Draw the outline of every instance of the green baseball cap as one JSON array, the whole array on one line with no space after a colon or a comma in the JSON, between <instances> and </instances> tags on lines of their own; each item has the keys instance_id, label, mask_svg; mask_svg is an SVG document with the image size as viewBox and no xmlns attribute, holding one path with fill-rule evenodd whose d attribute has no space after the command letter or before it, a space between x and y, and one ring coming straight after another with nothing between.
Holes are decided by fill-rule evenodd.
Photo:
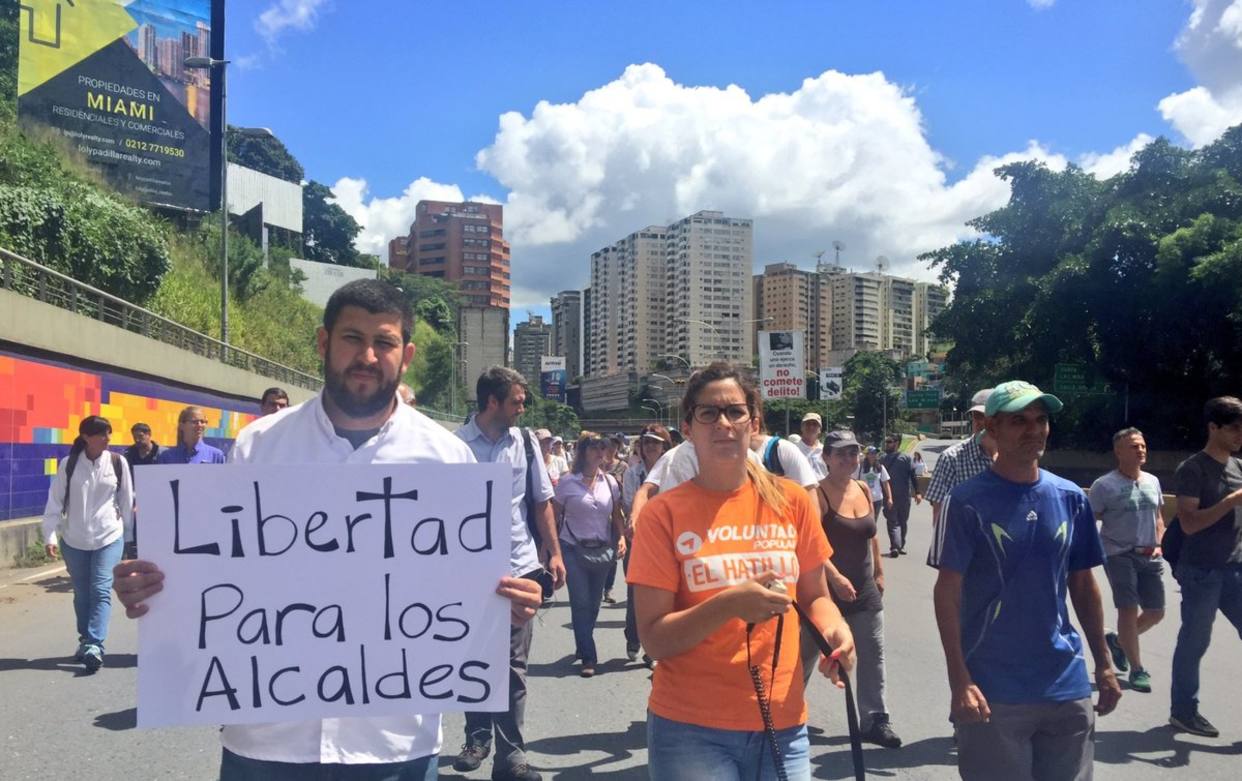
<instances>
[{"instance_id":1,"label":"green baseball cap","mask_svg":"<svg viewBox=\"0 0 1242 781\"><path fill-rule=\"evenodd\" d=\"M991 417L1000 412L1009 413L1020 412L1034 402L1041 402L1050 414L1059 412L1064 406L1060 399L1051 394L1042 392L1039 388L1025 381L1016 380L1002 383L994 387L986 402L985 415Z\"/></svg>"}]
</instances>

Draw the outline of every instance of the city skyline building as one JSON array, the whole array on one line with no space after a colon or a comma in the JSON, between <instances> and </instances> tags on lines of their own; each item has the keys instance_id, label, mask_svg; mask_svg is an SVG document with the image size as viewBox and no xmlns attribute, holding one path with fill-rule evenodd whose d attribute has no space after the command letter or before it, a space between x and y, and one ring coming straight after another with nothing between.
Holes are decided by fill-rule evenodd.
<instances>
[{"instance_id":1,"label":"city skyline building","mask_svg":"<svg viewBox=\"0 0 1242 781\"><path fill-rule=\"evenodd\" d=\"M583 292L576 290L565 290L550 298L550 308L552 320L552 354L565 357L567 378L571 382L576 378L583 375L582 348L583 322Z\"/></svg>"},{"instance_id":2,"label":"city skyline building","mask_svg":"<svg viewBox=\"0 0 1242 781\"><path fill-rule=\"evenodd\" d=\"M530 314L527 321L516 324L514 331L514 368L525 377L531 388L537 392L542 368L541 361L542 357L552 355L553 329L551 324L545 323L542 316Z\"/></svg>"},{"instance_id":3,"label":"city skyline building","mask_svg":"<svg viewBox=\"0 0 1242 781\"><path fill-rule=\"evenodd\" d=\"M503 205L485 203L428 201L416 203L415 218L406 236L392 239L389 243L389 268L446 280L458 288L464 305L509 308L511 287L510 246L503 233Z\"/></svg>"}]
</instances>

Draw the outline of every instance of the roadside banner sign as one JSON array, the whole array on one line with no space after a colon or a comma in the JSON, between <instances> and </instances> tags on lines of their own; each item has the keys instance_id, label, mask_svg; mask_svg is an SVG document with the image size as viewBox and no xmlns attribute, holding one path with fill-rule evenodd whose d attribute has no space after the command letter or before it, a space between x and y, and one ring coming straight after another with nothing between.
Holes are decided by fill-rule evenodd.
<instances>
[{"instance_id":1,"label":"roadside banner sign","mask_svg":"<svg viewBox=\"0 0 1242 781\"><path fill-rule=\"evenodd\" d=\"M764 399L806 399L806 384L804 360L804 333L800 331L760 331L758 335L760 356L760 382Z\"/></svg>"}]
</instances>

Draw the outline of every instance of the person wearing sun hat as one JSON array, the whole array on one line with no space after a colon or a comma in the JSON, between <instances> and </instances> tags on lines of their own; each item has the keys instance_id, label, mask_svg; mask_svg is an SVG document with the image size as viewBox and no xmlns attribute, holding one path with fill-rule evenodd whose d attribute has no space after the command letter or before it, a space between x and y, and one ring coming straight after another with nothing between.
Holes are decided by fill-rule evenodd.
<instances>
[{"instance_id":1,"label":"person wearing sun hat","mask_svg":"<svg viewBox=\"0 0 1242 781\"><path fill-rule=\"evenodd\" d=\"M992 468L953 488L945 502L939 529L939 573L934 592L935 609L948 670L960 776L964 779L1029 778L1091 779L1095 716L1112 712L1121 696L1105 637L1102 599L1091 569L1104 563L1103 548L1087 496L1077 486L1038 467L1048 440L1050 416L1064 408L1061 400L1024 381L1010 381L995 386L985 403L986 429L996 442L997 456ZM1094 662L1099 699L1093 710L1082 636L1087 640ZM1083 635L1079 636L1068 616L1067 591L1072 600Z\"/></svg>"}]
</instances>

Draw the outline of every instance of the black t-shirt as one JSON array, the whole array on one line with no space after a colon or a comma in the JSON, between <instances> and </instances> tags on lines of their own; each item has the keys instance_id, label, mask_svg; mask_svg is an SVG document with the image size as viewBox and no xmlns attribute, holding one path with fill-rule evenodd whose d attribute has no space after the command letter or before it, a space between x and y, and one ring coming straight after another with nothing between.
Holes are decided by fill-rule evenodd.
<instances>
[{"instance_id":1,"label":"black t-shirt","mask_svg":"<svg viewBox=\"0 0 1242 781\"><path fill-rule=\"evenodd\" d=\"M160 450L159 445L153 442L149 451L145 457L141 455L137 445L132 445L127 448L124 455L131 468L138 465L143 465L156 464Z\"/></svg>"},{"instance_id":2,"label":"black t-shirt","mask_svg":"<svg viewBox=\"0 0 1242 781\"><path fill-rule=\"evenodd\" d=\"M1194 497L1199 499L1199 508L1205 509L1215 505L1232 492L1242 488L1242 460L1232 456L1223 464L1201 450L1181 463L1175 473L1176 494L1180 497ZM1203 568L1220 568L1232 564L1242 563L1242 515L1237 507L1211 526L1186 538L1179 562Z\"/></svg>"}]
</instances>

